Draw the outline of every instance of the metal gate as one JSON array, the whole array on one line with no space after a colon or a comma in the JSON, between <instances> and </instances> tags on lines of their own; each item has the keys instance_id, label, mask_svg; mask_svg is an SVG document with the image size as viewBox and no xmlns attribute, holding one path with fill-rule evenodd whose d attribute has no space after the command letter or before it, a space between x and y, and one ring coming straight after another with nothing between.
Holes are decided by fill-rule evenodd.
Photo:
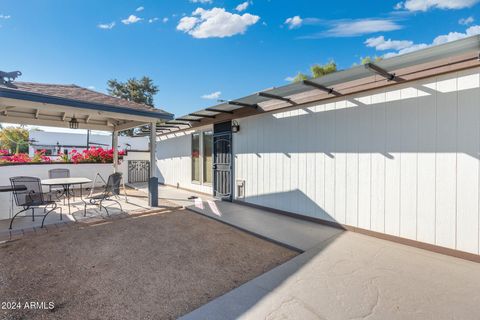
<instances>
[{"instance_id":1,"label":"metal gate","mask_svg":"<svg viewBox=\"0 0 480 320\"><path fill-rule=\"evenodd\" d=\"M220 133L218 134L214 134L213 141L213 168L214 182L213 186L214 192L214 196L231 201L232 197L232 147L231 149L232 141L232 137L231 133Z\"/></svg>"},{"instance_id":2,"label":"metal gate","mask_svg":"<svg viewBox=\"0 0 480 320\"><path fill-rule=\"evenodd\" d=\"M130 183L141 182L148 182L149 178L150 170L150 162L147 160L128 160L128 182Z\"/></svg>"}]
</instances>

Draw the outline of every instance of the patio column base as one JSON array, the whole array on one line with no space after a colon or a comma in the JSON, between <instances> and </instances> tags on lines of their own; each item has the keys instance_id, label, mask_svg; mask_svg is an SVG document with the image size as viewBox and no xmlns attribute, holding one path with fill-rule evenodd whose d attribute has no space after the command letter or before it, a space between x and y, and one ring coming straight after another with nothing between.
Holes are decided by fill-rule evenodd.
<instances>
[{"instance_id":1,"label":"patio column base","mask_svg":"<svg viewBox=\"0 0 480 320\"><path fill-rule=\"evenodd\" d=\"M149 206L152 207L158 207L158 178L156 177L152 177L150 178L149 179L148 189L149 191Z\"/></svg>"}]
</instances>

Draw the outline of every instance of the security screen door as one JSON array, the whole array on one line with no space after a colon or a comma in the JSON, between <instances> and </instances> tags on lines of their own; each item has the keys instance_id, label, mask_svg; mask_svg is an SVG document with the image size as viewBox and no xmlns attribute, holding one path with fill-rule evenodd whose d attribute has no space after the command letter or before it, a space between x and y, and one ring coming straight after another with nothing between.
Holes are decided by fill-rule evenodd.
<instances>
[{"instance_id":1,"label":"security screen door","mask_svg":"<svg viewBox=\"0 0 480 320\"><path fill-rule=\"evenodd\" d=\"M226 131L226 129L230 130L230 125L225 125L214 128L213 145L213 175L214 179L213 184L214 196L225 200L232 201L232 136L231 132ZM221 133L218 129L223 129Z\"/></svg>"}]
</instances>

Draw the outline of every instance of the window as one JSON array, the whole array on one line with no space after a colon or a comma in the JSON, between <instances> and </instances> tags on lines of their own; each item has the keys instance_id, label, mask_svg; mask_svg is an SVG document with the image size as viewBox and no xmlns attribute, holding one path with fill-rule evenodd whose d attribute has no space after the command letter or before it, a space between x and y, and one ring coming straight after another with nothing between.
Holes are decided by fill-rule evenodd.
<instances>
[{"instance_id":1,"label":"window","mask_svg":"<svg viewBox=\"0 0 480 320\"><path fill-rule=\"evenodd\" d=\"M191 177L192 181L201 184L211 184L213 180L213 131L206 131L204 132L193 133L191 137L192 144L191 145L191 162L192 160L191 169Z\"/></svg>"},{"instance_id":2,"label":"window","mask_svg":"<svg viewBox=\"0 0 480 320\"><path fill-rule=\"evenodd\" d=\"M213 133L211 132L204 132L203 135L203 139L202 143L203 147L203 182L206 183L212 183L212 178L213 174L212 169L213 163L212 159L213 139Z\"/></svg>"},{"instance_id":3,"label":"window","mask_svg":"<svg viewBox=\"0 0 480 320\"><path fill-rule=\"evenodd\" d=\"M191 154L192 162L192 181L199 182L200 182L200 134L196 133L195 132L192 136L192 150Z\"/></svg>"}]
</instances>

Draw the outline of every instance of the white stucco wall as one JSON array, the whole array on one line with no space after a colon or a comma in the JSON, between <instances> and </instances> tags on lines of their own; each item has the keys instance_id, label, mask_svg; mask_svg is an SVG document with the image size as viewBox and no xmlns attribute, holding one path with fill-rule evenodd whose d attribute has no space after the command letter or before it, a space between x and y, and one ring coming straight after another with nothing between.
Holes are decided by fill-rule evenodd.
<instances>
[{"instance_id":1,"label":"white stucco wall","mask_svg":"<svg viewBox=\"0 0 480 320\"><path fill-rule=\"evenodd\" d=\"M10 185L9 177L22 176L28 176L37 177L41 179L48 179L48 170L56 168L68 168L70 171L71 177L85 177L91 179L93 182L96 173L100 173L104 179L107 179L110 174L113 173L113 164L41 164L37 165L24 165L0 166L0 185ZM0 193L0 203L2 204L0 207L0 220L9 218L11 206L10 193ZM98 187L104 183L100 180L99 179L96 183ZM83 187L91 187L91 185L86 185Z\"/></svg>"},{"instance_id":2,"label":"white stucco wall","mask_svg":"<svg viewBox=\"0 0 480 320\"><path fill-rule=\"evenodd\" d=\"M479 224L480 86L480 68L394 86L354 96L339 98L327 104L315 104L300 108L293 108L273 114L269 113L238 120L242 129L232 137L235 156L235 179L245 180L246 201L256 204L411 239L478 254L480 238Z\"/></svg>"},{"instance_id":3,"label":"white stucco wall","mask_svg":"<svg viewBox=\"0 0 480 320\"><path fill-rule=\"evenodd\" d=\"M187 189L200 192L211 194L213 193L211 184L204 184L192 182L191 175L192 162L190 157L191 153L191 133L178 133L162 137L157 142L157 147L156 154L159 183L162 183Z\"/></svg>"}]
</instances>

